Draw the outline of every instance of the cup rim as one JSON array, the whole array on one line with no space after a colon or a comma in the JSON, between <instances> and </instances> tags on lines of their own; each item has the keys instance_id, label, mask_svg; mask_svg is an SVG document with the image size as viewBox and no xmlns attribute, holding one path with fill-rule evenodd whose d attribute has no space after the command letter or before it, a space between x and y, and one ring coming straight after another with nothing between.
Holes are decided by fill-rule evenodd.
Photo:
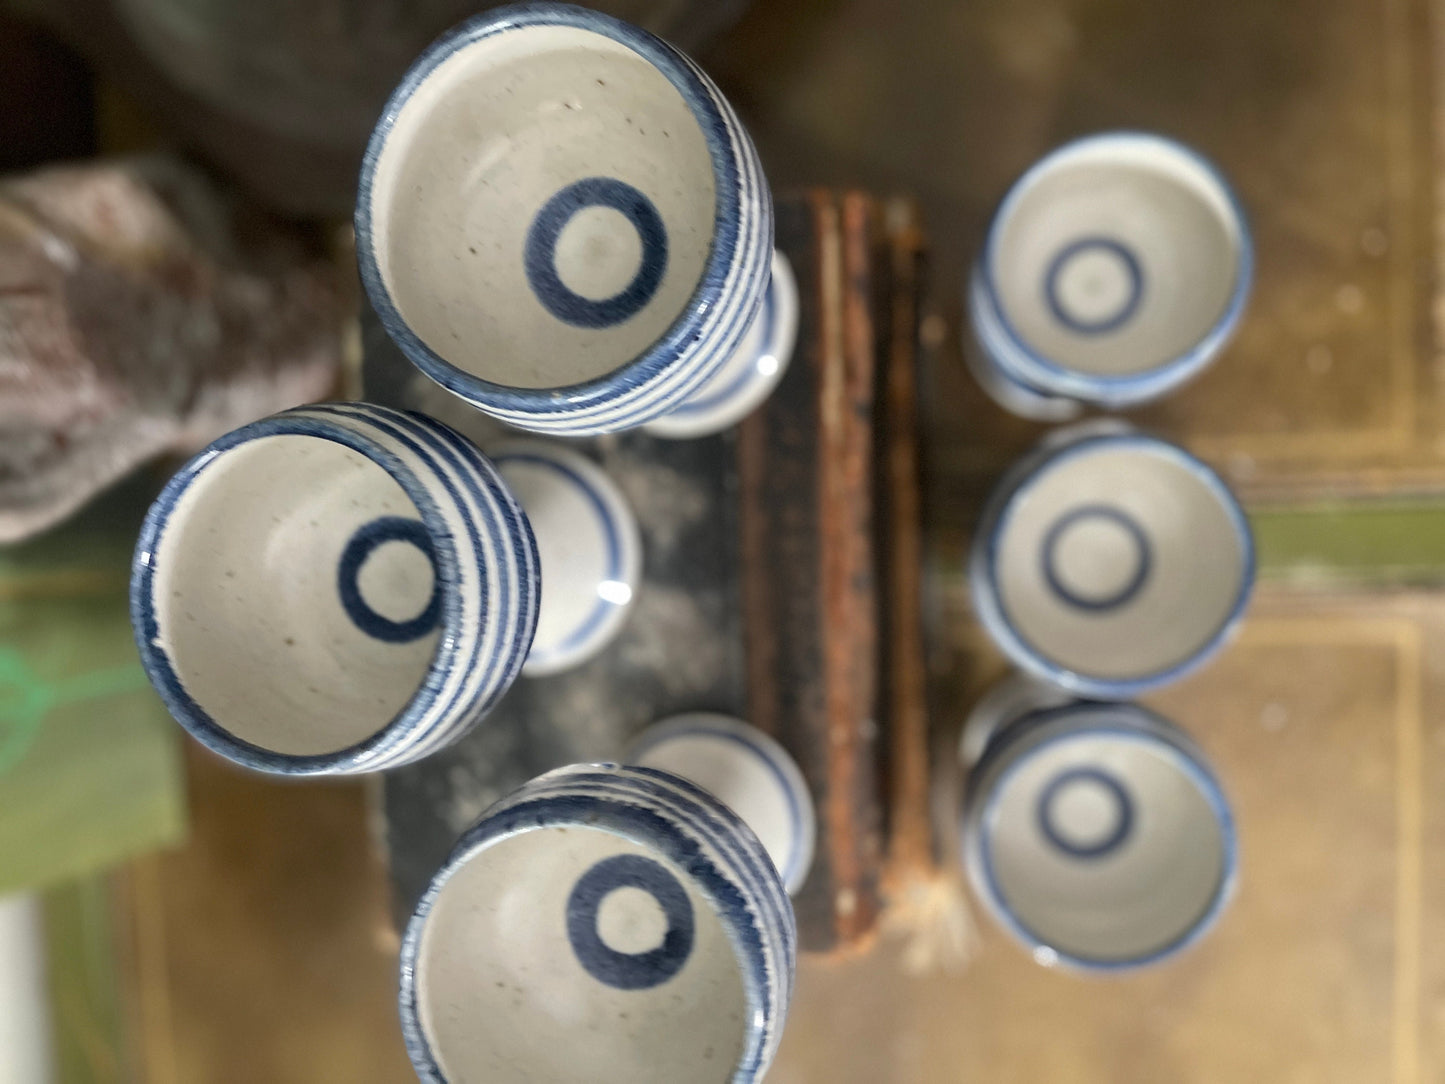
<instances>
[{"instance_id":1,"label":"cup rim","mask_svg":"<svg viewBox=\"0 0 1445 1084\"><path fill-rule=\"evenodd\" d=\"M1045 951L1052 954L1050 962L1081 972L1108 973L1126 972L1165 961L1199 941L1216 925L1238 886L1239 844L1233 813L1222 785L1199 748L1176 724L1139 704L1077 701L1031 711L1008 725L992 741L970 773L964 813L964 860L973 881L992 913L1013 937L1034 953ZM1111 958L1085 956L1057 948L1027 926L1008 905L994 873L988 841L990 822L996 815L996 805L1005 784L1034 755L1051 746L1080 736L1117 738L1158 749L1170 758L1204 795L1218 827L1222 844L1221 871L1208 904L1186 930L1167 943L1139 956ZM1101 718L1093 724L1075 721L1082 711Z\"/></svg>"},{"instance_id":2,"label":"cup rim","mask_svg":"<svg viewBox=\"0 0 1445 1084\"><path fill-rule=\"evenodd\" d=\"M628 789L645 796L663 782L683 792L712 816L723 815L721 823L693 823L692 830L701 836L741 828L761 878L778 877L769 857L744 824L714 797L679 776L659 770L604 762L563 767L531 780L486 813L461 836L411 912L401 943L398 1001L405 1047L419 1076L430 1084L448 1084L421 1021L417 974L425 929L438 899L451 877L480 853L505 840L536 830L580 825L606 832L655 851L684 871L718 916L738 966L746 1003L743 1046L732 1079L739 1084L758 1080L768 1067L770 1036L776 1034L790 997L791 979L769 973L765 944L756 934L764 919L739 894L730 875L697 849L697 845L665 816L629 801ZM604 793L568 791L568 784L589 788L600 782L612 788ZM783 909L791 915L791 905L779 881ZM785 954L795 948L795 937L782 939ZM771 999L766 995L770 982L775 989ZM772 1018L764 1009L771 1000Z\"/></svg>"},{"instance_id":3,"label":"cup rim","mask_svg":"<svg viewBox=\"0 0 1445 1084\"><path fill-rule=\"evenodd\" d=\"M1033 163L1013 182L992 216L977 266L979 284L1013 350L993 359L1013 378L1046 394L1121 405L1142 402L1163 394L1201 371L1221 350L1241 321L1253 283L1255 258L1253 238L1246 209L1222 170L1210 159L1191 146L1158 133L1131 129L1113 129L1081 136L1061 144ZM1034 349L1017 330L1007 313L995 282L993 270L1003 224L1027 191L1043 174L1082 149L1107 143L1154 146L1183 157L1202 170L1219 189L1239 230L1239 249L1234 286L1218 319L1192 346L1180 354L1142 372L1119 374L1090 374L1065 366Z\"/></svg>"},{"instance_id":4,"label":"cup rim","mask_svg":"<svg viewBox=\"0 0 1445 1084\"><path fill-rule=\"evenodd\" d=\"M166 485L146 514L133 556L129 600L130 616L142 665L172 716L197 740L217 754L246 767L274 774L311 775L360 770L406 740L436 703L444 676L454 668L462 642L461 570L450 530L430 493L406 463L364 433L322 416L301 412L286 412L253 422L219 438L183 465ZM297 435L332 441L364 455L400 484L415 506L431 538L436 557L436 581L441 603L441 635L418 689L391 721L367 738L337 751L317 754L283 754L246 741L222 727L185 689L166 651L156 643L158 628L154 599L155 559L159 544L179 500L219 456L253 440L282 435Z\"/></svg>"},{"instance_id":5,"label":"cup rim","mask_svg":"<svg viewBox=\"0 0 1445 1084\"><path fill-rule=\"evenodd\" d=\"M1178 445L1136 430L1086 425L1078 436L1070 441L1067 432L1046 440L1003 476L989 500L979 523L970 562L970 585L976 614L999 647L1023 669L1078 696L1102 700L1130 699L1179 679L1201 667L1222 649L1244 617L1252 594L1256 572L1256 551L1248 519L1236 495L1213 469ZM1206 485L1227 513L1239 544L1241 556L1240 580L1233 603L1218 627L1188 656L1162 669L1133 678L1104 678L1071 670L1038 650L1016 630L1004 604L997 572L1002 531L1032 482L1046 470L1105 446L1141 446L1174 460Z\"/></svg>"},{"instance_id":6,"label":"cup rim","mask_svg":"<svg viewBox=\"0 0 1445 1084\"><path fill-rule=\"evenodd\" d=\"M542 0L493 8L465 20L427 47L390 95L368 141L363 158L354 217L358 263L363 286L385 330L417 368L451 392L484 407L538 416L567 415L606 405L620 395L648 383L683 359L723 296L729 269L743 245L739 180L746 170L729 134L729 124L705 78L684 54L649 32L610 15L564 3ZM496 383L462 369L443 358L413 331L395 304L376 259L372 217L373 181L387 142L402 109L430 74L459 50L498 33L547 26L571 27L596 33L628 47L652 65L676 88L700 127L712 161L715 186L715 228L705 266L688 301L667 329L637 357L602 375L568 385L528 389Z\"/></svg>"}]
</instances>

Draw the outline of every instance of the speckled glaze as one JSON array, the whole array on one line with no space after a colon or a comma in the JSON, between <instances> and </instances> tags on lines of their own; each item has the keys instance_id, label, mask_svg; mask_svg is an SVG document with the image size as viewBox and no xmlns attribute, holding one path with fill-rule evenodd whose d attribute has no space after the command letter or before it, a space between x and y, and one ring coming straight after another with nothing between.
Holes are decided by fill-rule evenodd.
<instances>
[{"instance_id":1,"label":"speckled glaze","mask_svg":"<svg viewBox=\"0 0 1445 1084\"><path fill-rule=\"evenodd\" d=\"M130 599L135 638L147 673L174 717L198 740L224 757L259 771L296 775L371 772L416 760L452 742L482 718L519 673L538 619L539 561L530 526L490 462L465 438L429 417L365 404L333 403L300 408L253 423L222 437L184 466L165 487L144 521L133 564Z\"/></svg>"},{"instance_id":2,"label":"speckled glaze","mask_svg":"<svg viewBox=\"0 0 1445 1084\"><path fill-rule=\"evenodd\" d=\"M459 26L427 49L394 92L370 141L361 174L355 223L362 280L386 330L417 368L476 407L521 429L584 436L633 427L667 413L690 397L734 355L761 307L767 289L773 234L772 203L754 148L729 104L692 60L646 32L608 16L565 4L537 3L491 9Z\"/></svg>"},{"instance_id":3,"label":"speckled glaze","mask_svg":"<svg viewBox=\"0 0 1445 1084\"><path fill-rule=\"evenodd\" d=\"M435 1084L515 1084L542 1079L553 1084L749 1084L762 1079L777 1050L793 987L797 934L791 905L766 851L745 824L707 792L668 772L598 763L572 766L540 776L494 806L465 834L422 898L406 930L401 951L400 1012L408 1050L420 1079Z\"/></svg>"},{"instance_id":4,"label":"speckled glaze","mask_svg":"<svg viewBox=\"0 0 1445 1084\"><path fill-rule=\"evenodd\" d=\"M1076 695L1102 699L1126 699L1167 684L1197 669L1225 644L1244 614L1254 581L1253 539L1245 514L1224 482L1206 465L1176 446L1120 425L1105 422L1057 432L1010 470L991 495L974 536L969 579L975 612L997 645L1021 668Z\"/></svg>"},{"instance_id":5,"label":"speckled glaze","mask_svg":"<svg viewBox=\"0 0 1445 1084\"><path fill-rule=\"evenodd\" d=\"M1081 405L1122 409L1160 397L1197 375L1218 356L1240 321L1253 280L1253 248L1244 209L1219 170L1195 150L1162 136L1141 132L1105 132L1068 143L1041 159L1016 182L997 209L965 295L976 345L966 358L983 387L1004 407L1027 417L1058 421L1077 415Z\"/></svg>"},{"instance_id":6,"label":"speckled glaze","mask_svg":"<svg viewBox=\"0 0 1445 1084\"><path fill-rule=\"evenodd\" d=\"M489 449L491 459L526 514L536 536L544 585L536 633L522 673L535 678L560 672L586 662L608 645L623 628L641 581L642 541L634 512L613 480L589 458L549 440L512 441Z\"/></svg>"},{"instance_id":7,"label":"speckled glaze","mask_svg":"<svg viewBox=\"0 0 1445 1084\"><path fill-rule=\"evenodd\" d=\"M1232 895L1239 865L1231 805L1201 751L1176 726L1138 705L1076 702L1032 710L1001 723L968 777L962 820L963 858L972 886L993 917L1042 964L1090 972L1126 971L1165 961L1199 940L1217 922Z\"/></svg>"},{"instance_id":8,"label":"speckled glaze","mask_svg":"<svg viewBox=\"0 0 1445 1084\"><path fill-rule=\"evenodd\" d=\"M795 760L777 741L743 721L718 713L694 712L671 717L648 728L629 748L625 760L630 764L672 772L707 790L748 824L770 854L790 895L801 889L811 868L816 840L816 814L810 790Z\"/></svg>"}]
</instances>

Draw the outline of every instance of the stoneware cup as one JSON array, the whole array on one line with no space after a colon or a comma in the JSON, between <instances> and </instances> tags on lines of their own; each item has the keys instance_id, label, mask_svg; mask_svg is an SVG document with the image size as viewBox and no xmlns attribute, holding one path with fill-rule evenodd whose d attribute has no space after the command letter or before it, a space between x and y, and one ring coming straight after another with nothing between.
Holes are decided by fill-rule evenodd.
<instances>
[{"instance_id":1,"label":"stoneware cup","mask_svg":"<svg viewBox=\"0 0 1445 1084\"><path fill-rule=\"evenodd\" d=\"M968 779L963 815L963 858L974 889L994 918L1045 966L1062 965L1086 971L1120 971L1162 961L1197 941L1218 919L1232 893L1238 864L1231 806L1199 749L1176 727L1138 705L1078 702L1030 712L998 729Z\"/></svg>"},{"instance_id":2,"label":"stoneware cup","mask_svg":"<svg viewBox=\"0 0 1445 1084\"><path fill-rule=\"evenodd\" d=\"M969 579L975 611L995 642L1018 666L1079 696L1122 700L1169 683L1199 667L1222 646L1243 615L1251 591L1254 565L1252 537L1244 512L1224 482L1202 462L1172 444L1120 426L1092 425L1058 433L1007 473L990 498L974 537Z\"/></svg>"},{"instance_id":3,"label":"stoneware cup","mask_svg":"<svg viewBox=\"0 0 1445 1084\"><path fill-rule=\"evenodd\" d=\"M370 140L360 179L355 223L362 280L382 323L409 359L427 375L483 411L522 429L564 435L594 434L634 427L673 411L738 354L767 294L773 239L772 201L751 141L716 86L687 57L648 33L609 16L564 4L537 3L491 9L456 27L426 50L393 93Z\"/></svg>"},{"instance_id":4,"label":"stoneware cup","mask_svg":"<svg viewBox=\"0 0 1445 1084\"><path fill-rule=\"evenodd\" d=\"M667 772L612 765L578 765L542 775L493 807L464 835L418 905L403 939L400 996L403 1031L414 1066L423 1081L456 1084L678 1084L746 1084L762 1078L779 1044L795 975L796 931L791 904L763 847L747 826L708 793Z\"/></svg>"},{"instance_id":5,"label":"stoneware cup","mask_svg":"<svg viewBox=\"0 0 1445 1084\"><path fill-rule=\"evenodd\" d=\"M630 748L625 759L631 764L668 771L705 789L735 813L752 829L771 857L790 895L803 886L811 866L816 838L816 815L811 793L793 757L774 739L738 719L716 713L688 713L670 718L647 729Z\"/></svg>"},{"instance_id":6,"label":"stoneware cup","mask_svg":"<svg viewBox=\"0 0 1445 1084\"><path fill-rule=\"evenodd\" d=\"M608 475L591 460L553 441L513 441L490 450L493 462L524 511L537 539L543 585L536 634L522 672L529 677L550 675L578 665L592 658L616 637L624 625L641 578L642 548L636 517L622 493Z\"/></svg>"},{"instance_id":7,"label":"stoneware cup","mask_svg":"<svg viewBox=\"0 0 1445 1084\"><path fill-rule=\"evenodd\" d=\"M483 715L514 679L527 654L537 619L540 562L527 520L493 467L469 441L431 418L364 404L334 403L300 408L258 421L222 437L185 465L165 487L144 521L133 564L130 611L143 664L170 712L198 740L224 757L257 770L300 775L375 771L415 760L455 740Z\"/></svg>"},{"instance_id":8,"label":"stoneware cup","mask_svg":"<svg viewBox=\"0 0 1445 1084\"><path fill-rule=\"evenodd\" d=\"M967 302L977 347L967 359L986 390L1005 407L1026 416L1055 420L1076 414L1080 404L1121 409L1163 396L1204 369L1224 347L1242 316L1252 279L1253 244L1242 208L1222 174L1196 151L1162 136L1137 132L1111 132L1080 139L1058 148L1029 169L1008 192L994 216L968 285Z\"/></svg>"}]
</instances>

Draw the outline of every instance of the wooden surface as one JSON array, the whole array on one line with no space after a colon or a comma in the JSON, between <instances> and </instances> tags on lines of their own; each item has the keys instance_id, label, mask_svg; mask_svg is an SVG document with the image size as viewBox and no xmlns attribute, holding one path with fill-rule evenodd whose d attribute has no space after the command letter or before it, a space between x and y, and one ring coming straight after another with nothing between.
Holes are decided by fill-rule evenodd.
<instances>
[{"instance_id":1,"label":"wooden surface","mask_svg":"<svg viewBox=\"0 0 1445 1084\"><path fill-rule=\"evenodd\" d=\"M878 775L878 594L874 574L872 423L875 384L871 228L863 201L815 191L805 202L779 207L778 240L793 262L802 295L798 342L789 372L765 405L742 422L739 432L740 503L749 718L793 749L812 790L819 828L812 872L794 899L802 947L815 950L853 944L870 933L878 916L882 813Z\"/></svg>"},{"instance_id":2,"label":"wooden surface","mask_svg":"<svg viewBox=\"0 0 1445 1084\"><path fill-rule=\"evenodd\" d=\"M893 280L894 261L916 258L917 233L886 229L881 205L860 194L815 193L778 203L777 243L793 262L801 293L799 343L793 362L772 398L737 430L696 441L662 441L634 432L581 443L617 481L637 513L643 537L643 583L621 636L592 661L562 675L519 681L484 723L454 747L386 777L387 848L395 884L397 921L403 921L457 837L489 804L538 773L569 762L616 759L643 728L674 713L703 710L735 714L776 735L800 762L818 807L819 833L814 869L796 899L802 945L815 952L857 946L872 932L880 912L886 802L913 809L908 856L925 873L932 853L915 838L925 827L926 788L918 786L925 736L917 720L923 682L901 670L890 679L889 694L913 709L894 760L907 768L903 789L889 792L882 776L890 710L884 699L880 630L889 596L878 584L879 537L891 537L917 509L876 503L877 456L891 446L874 440L876 415L892 403L881 381L894 365L915 366L912 334L894 328L899 314L913 330L916 296L895 312L894 295L917 290L916 267ZM487 446L499 436L492 422L415 374L372 320L367 320L364 376L368 398L431 412ZM917 596L904 593L886 614L891 627L910 623L918 635ZM888 416L889 431L906 448L915 431L910 402Z\"/></svg>"}]
</instances>

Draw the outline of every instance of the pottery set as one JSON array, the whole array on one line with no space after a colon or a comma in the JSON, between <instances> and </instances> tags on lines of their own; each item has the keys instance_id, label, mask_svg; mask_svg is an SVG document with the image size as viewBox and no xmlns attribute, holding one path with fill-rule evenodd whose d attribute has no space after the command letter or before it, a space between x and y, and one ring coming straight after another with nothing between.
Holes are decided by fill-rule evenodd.
<instances>
[{"instance_id":1,"label":"pottery set","mask_svg":"<svg viewBox=\"0 0 1445 1084\"><path fill-rule=\"evenodd\" d=\"M684 54L630 25L582 8L544 2L489 10L442 37L419 58L389 100L365 154L354 220L361 280L387 334L424 376L511 428L558 439L644 428L658 438L696 438L730 428L764 401L787 369L799 327L799 285L773 242L772 200L751 141L718 89ZM643 582L644 548L635 515L615 481L580 449L529 435L482 449L433 418L364 403L327 403L286 411L223 436L179 470L148 513L136 552L130 600L141 659L173 716L206 747L250 769L289 775L377 772L433 754L478 725L517 678L543 678L593 660L623 628ZM818 819L795 760L773 739L731 717L698 712L658 722L609 763L558 768L503 798L464 834L417 907L403 939L400 1004L406 1047L426 1081L758 1081L777 1050L792 988L797 938L791 900L811 869ZM1161 958L1197 937L1219 912L1234 876L1229 807L1199 752L1171 725L1137 706L1074 702L1071 697L1128 698L1199 667L1239 620L1253 579L1249 527L1227 486L1184 450L1118 426L1094 426L1054 436L1009 474L991 500L972 555L973 598L985 626L1018 667L1049 683L1048 703L996 704L969 773L964 860L985 904L1044 961L1110 969ZM1072 143L1029 171L1003 201L969 288L980 378L996 397L1028 414L1132 404L1168 391L1210 362L1238 321L1251 272L1249 233L1225 182L1198 155L1160 137L1120 134Z\"/></svg>"},{"instance_id":2,"label":"pottery set","mask_svg":"<svg viewBox=\"0 0 1445 1084\"><path fill-rule=\"evenodd\" d=\"M571 438L643 426L667 439L705 436L733 425L762 403L787 368L798 326L798 290L786 260L773 250L772 201L751 142L711 80L672 47L619 20L559 3L489 10L443 37L421 56L390 99L366 153L355 218L361 279L388 333L423 374L514 429ZM362 403L320 403L267 418L220 438L179 470L150 510L136 551L130 603L142 661L173 716L206 747L248 768L287 775L381 772L438 752L478 724L518 677L541 678L587 663L620 633L642 583L643 545L636 518L620 488L592 458L555 440L510 437L484 451L433 417ZM789 896L808 876L817 828L810 792L793 758L769 737L730 717L700 714L665 720L616 755L635 766L580 765L543 775L493 807L462 838L417 909L404 940L401 992L402 1025L416 1072L425 1080L758 1080L775 1054L791 991L797 936Z\"/></svg>"},{"instance_id":3,"label":"pottery set","mask_svg":"<svg viewBox=\"0 0 1445 1084\"><path fill-rule=\"evenodd\" d=\"M797 288L786 260L772 249L772 203L751 142L715 86L688 58L645 32L608 16L558 3L492 9L443 36L418 59L389 101L366 153L355 216L361 277L386 329L417 368L473 405L519 429L573 437L647 425L660 435L691 438L727 428L762 402L787 368L798 326ZM270 418L221 438L180 471L150 513L138 550L133 597L138 639L148 668L177 718L210 747L254 768L292 773L378 770L418 758L461 736L520 673L543 676L586 662L618 633L640 581L642 553L635 517L617 486L590 458L555 442L509 440L485 454L435 419L364 404L323 404ZM258 701L258 678L280 675ZM221 584L207 577L217 563L227 566Z\"/></svg>"},{"instance_id":4,"label":"pottery set","mask_svg":"<svg viewBox=\"0 0 1445 1084\"><path fill-rule=\"evenodd\" d=\"M1240 503L1216 472L1183 449L1116 421L1096 420L1053 432L1005 474L990 496L974 534L968 575L975 614L1018 673L981 700L963 733L963 859L974 888L992 915L1043 964L1119 971L1164 959L1201 937L1223 908L1235 878L1235 845L1229 803L1200 750L1176 727L1129 700L1196 672L1225 644L1243 617L1255 577L1252 533ZM984 391L1013 413L1047 422L1073 418L1085 408L1118 409L1156 400L1198 374L1218 355L1240 320L1252 279L1252 244L1241 207L1221 173L1194 150L1157 135L1121 131L1084 138L1058 148L1025 172L1002 199L970 277L966 300L975 340L966 358Z\"/></svg>"}]
</instances>

